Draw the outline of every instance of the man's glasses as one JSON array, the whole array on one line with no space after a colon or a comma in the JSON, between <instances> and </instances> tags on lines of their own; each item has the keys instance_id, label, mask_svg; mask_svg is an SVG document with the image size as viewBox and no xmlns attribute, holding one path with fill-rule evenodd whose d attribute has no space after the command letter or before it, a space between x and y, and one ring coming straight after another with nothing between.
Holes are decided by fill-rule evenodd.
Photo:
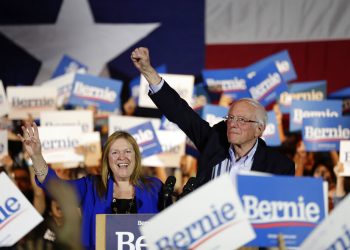
<instances>
[{"instance_id":1,"label":"man's glasses","mask_svg":"<svg viewBox=\"0 0 350 250\"><path fill-rule=\"evenodd\" d=\"M258 121L250 120L243 117L230 115L226 115L228 116L222 117L226 120L224 121L235 122L240 126L243 126L248 123L259 123Z\"/></svg>"}]
</instances>

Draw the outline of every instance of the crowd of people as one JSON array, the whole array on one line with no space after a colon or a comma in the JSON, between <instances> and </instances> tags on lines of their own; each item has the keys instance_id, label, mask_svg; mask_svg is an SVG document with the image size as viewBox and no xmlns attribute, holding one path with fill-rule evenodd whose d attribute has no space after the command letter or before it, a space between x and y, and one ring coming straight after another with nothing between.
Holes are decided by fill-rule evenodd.
<instances>
[{"instance_id":1,"label":"crowd of people","mask_svg":"<svg viewBox=\"0 0 350 250\"><path fill-rule=\"evenodd\" d=\"M5 117L1 117L1 129L7 129L9 136L9 153L0 158L0 170L7 173L21 191L43 217L44 221L10 249L95 249L96 240L95 236L96 214L157 213L176 200L165 200L162 194L163 184L169 175L175 175L178 181L174 192L181 193L184 185L190 177L196 176L198 187L225 173L230 173L235 170L246 171L256 171L282 175L321 177L328 182L330 211L350 192L349 178L341 175L343 166L339 162L339 152L306 152L300 133L288 133L287 117L282 115L277 104L273 107L276 113L278 128L282 143L280 147L269 147L261 138L267 123L266 109L256 100L248 98L233 101L227 106L229 110L225 120L212 126L198 115L159 75L151 65L150 54L147 48L136 48L131 55L131 60L150 85L149 96L163 114L183 131L197 148L199 154L195 156L186 154L181 157L180 168L152 168L141 165L141 153L136 141L130 134L124 131L116 131L107 136L105 130L95 127L105 137L100 165L95 167L85 167L80 165L75 168L65 169L55 168L46 163L41 150L40 137L37 126L38 121L10 121ZM81 240L73 246L65 238L69 233L81 236ZM129 100L125 105L126 115L133 115ZM66 228L73 223L82 226L75 228L73 233ZM73 208L77 215L63 213ZM67 193L76 193L75 197L66 196ZM68 192L70 187L76 192Z\"/></svg>"}]
</instances>

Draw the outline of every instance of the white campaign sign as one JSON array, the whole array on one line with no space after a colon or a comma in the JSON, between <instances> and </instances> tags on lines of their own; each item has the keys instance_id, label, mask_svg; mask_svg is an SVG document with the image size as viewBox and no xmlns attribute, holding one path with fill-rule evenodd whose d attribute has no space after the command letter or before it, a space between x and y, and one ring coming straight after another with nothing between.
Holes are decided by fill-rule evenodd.
<instances>
[{"instance_id":1,"label":"white campaign sign","mask_svg":"<svg viewBox=\"0 0 350 250\"><path fill-rule=\"evenodd\" d=\"M109 135L110 135L116 131L121 130L127 130L129 129L150 121L151 122L152 122L153 127L156 131L160 126L161 122L160 119L154 118L136 117L128 116L110 115L108 119L108 123Z\"/></svg>"},{"instance_id":2,"label":"white campaign sign","mask_svg":"<svg viewBox=\"0 0 350 250\"><path fill-rule=\"evenodd\" d=\"M81 137L79 141L79 146L81 146L85 147L84 162L87 167L100 165L101 155L102 157L101 146L101 137L100 132L96 131L88 133L84 133Z\"/></svg>"},{"instance_id":3,"label":"white campaign sign","mask_svg":"<svg viewBox=\"0 0 350 250\"><path fill-rule=\"evenodd\" d=\"M350 208L350 195L347 195L341 203L335 207L329 216L319 225L314 229L306 240L302 244L299 250L330 250L345 249L349 249L350 243L350 218L349 214Z\"/></svg>"},{"instance_id":4,"label":"white campaign sign","mask_svg":"<svg viewBox=\"0 0 350 250\"><path fill-rule=\"evenodd\" d=\"M25 197L17 187L3 171L0 175L0 191L1 189L0 198L0 247L11 246L13 245L29 232L44 219L41 216L37 211Z\"/></svg>"},{"instance_id":5,"label":"white campaign sign","mask_svg":"<svg viewBox=\"0 0 350 250\"><path fill-rule=\"evenodd\" d=\"M84 133L89 132L93 132L94 127L93 120L93 111L91 110L65 110L61 111L51 111L41 112L40 115L40 125L43 126L81 126Z\"/></svg>"},{"instance_id":6,"label":"white campaign sign","mask_svg":"<svg viewBox=\"0 0 350 250\"><path fill-rule=\"evenodd\" d=\"M344 170L342 173L339 174L342 176L350 176L350 140L343 140L341 141L340 142L340 156L339 154L340 159L339 159L342 164L343 162Z\"/></svg>"},{"instance_id":7,"label":"white campaign sign","mask_svg":"<svg viewBox=\"0 0 350 250\"><path fill-rule=\"evenodd\" d=\"M194 81L195 79L193 75L166 74L159 74L189 105L191 105L194 86ZM139 101L138 105L141 107L152 108L157 108L149 97L148 94L149 89L149 85L145 78L141 75L140 86L140 90Z\"/></svg>"},{"instance_id":8,"label":"white campaign sign","mask_svg":"<svg viewBox=\"0 0 350 250\"><path fill-rule=\"evenodd\" d=\"M0 159L3 155L4 156L8 154L8 134L7 130L0 130Z\"/></svg>"},{"instance_id":9,"label":"white campaign sign","mask_svg":"<svg viewBox=\"0 0 350 250\"><path fill-rule=\"evenodd\" d=\"M255 233L245 214L237 192L229 175L225 174L201 187L183 198L162 212L156 215L139 229L145 237L149 250L162 249L219 249L223 250L227 249L232 250L241 246L255 238Z\"/></svg>"},{"instance_id":10,"label":"white campaign sign","mask_svg":"<svg viewBox=\"0 0 350 250\"><path fill-rule=\"evenodd\" d=\"M57 97L56 101L57 107L61 107L65 104L66 104L70 96L70 94L75 76L75 73L68 73L64 75L63 75L42 83L42 86L51 86L56 88L57 92Z\"/></svg>"},{"instance_id":11,"label":"white campaign sign","mask_svg":"<svg viewBox=\"0 0 350 250\"><path fill-rule=\"evenodd\" d=\"M142 159L142 166L161 167L180 167L180 162L181 158L185 153L186 136L181 130L176 131L156 130L157 137L162 147L163 152L159 154L153 155Z\"/></svg>"},{"instance_id":12,"label":"white campaign sign","mask_svg":"<svg viewBox=\"0 0 350 250\"><path fill-rule=\"evenodd\" d=\"M50 110L56 110L56 104L57 92L56 88L52 87L30 86L20 86L16 87L10 86L7 89L7 95L10 108L9 119L28 119L29 115L34 119L39 119L40 112Z\"/></svg>"},{"instance_id":13,"label":"white campaign sign","mask_svg":"<svg viewBox=\"0 0 350 250\"><path fill-rule=\"evenodd\" d=\"M84 161L84 155L76 153L76 147L80 144L80 140L84 134L83 134L80 126L53 126L43 127L38 127L42 148L42 153L47 163L82 162Z\"/></svg>"},{"instance_id":14,"label":"white campaign sign","mask_svg":"<svg viewBox=\"0 0 350 250\"><path fill-rule=\"evenodd\" d=\"M0 79L0 117L1 117L9 113L9 108L10 110L9 106L4 88L2 81Z\"/></svg>"}]
</instances>

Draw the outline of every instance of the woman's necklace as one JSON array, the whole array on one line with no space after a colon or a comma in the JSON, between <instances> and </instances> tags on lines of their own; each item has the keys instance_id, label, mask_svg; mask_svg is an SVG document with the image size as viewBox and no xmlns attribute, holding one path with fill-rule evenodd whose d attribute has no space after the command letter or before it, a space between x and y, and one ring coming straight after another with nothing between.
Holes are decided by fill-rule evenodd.
<instances>
[{"instance_id":1,"label":"woman's necklace","mask_svg":"<svg viewBox=\"0 0 350 250\"><path fill-rule=\"evenodd\" d=\"M130 214L134 205L134 197L131 199L123 199L113 198L112 203L112 209L113 213L118 214Z\"/></svg>"},{"instance_id":2,"label":"woman's necklace","mask_svg":"<svg viewBox=\"0 0 350 250\"><path fill-rule=\"evenodd\" d=\"M132 185L132 189L122 191L119 186L115 183L114 184L114 189L112 203L112 210L114 213L123 214L129 214L133 212L135 212L136 208L134 203L135 191L133 186ZM126 198L131 196L131 199Z\"/></svg>"}]
</instances>

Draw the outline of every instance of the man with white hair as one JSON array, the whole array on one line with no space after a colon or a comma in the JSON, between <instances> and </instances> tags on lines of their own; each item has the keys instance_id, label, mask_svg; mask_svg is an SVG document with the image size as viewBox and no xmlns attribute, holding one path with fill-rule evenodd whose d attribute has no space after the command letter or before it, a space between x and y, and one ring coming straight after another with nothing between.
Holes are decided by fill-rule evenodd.
<instances>
[{"instance_id":1,"label":"man with white hair","mask_svg":"<svg viewBox=\"0 0 350 250\"><path fill-rule=\"evenodd\" d=\"M233 102L224 121L217 124L212 127L204 120L178 95L176 91L169 86L158 74L151 64L150 59L149 52L147 48L140 47L135 49L131 55L131 59L136 67L149 83L150 89L149 96L165 116L172 122L178 125L183 132L190 138L200 152L200 156L198 160L197 177L198 184L201 185L214 178L226 172L234 172L234 170L245 171L256 171L284 175L295 175L295 167L293 162L285 156L269 147L266 144L261 138L266 126L267 120L267 114L265 108L256 100L249 98L244 98Z\"/></svg>"}]
</instances>

